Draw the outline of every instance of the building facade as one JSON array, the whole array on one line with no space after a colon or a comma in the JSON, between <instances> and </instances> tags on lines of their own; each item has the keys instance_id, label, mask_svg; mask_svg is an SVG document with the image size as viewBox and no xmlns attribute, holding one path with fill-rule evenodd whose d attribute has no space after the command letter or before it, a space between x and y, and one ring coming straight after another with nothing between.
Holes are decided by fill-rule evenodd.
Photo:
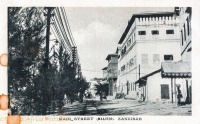
<instances>
[{"instance_id":1,"label":"building facade","mask_svg":"<svg viewBox=\"0 0 200 124\"><path fill-rule=\"evenodd\" d=\"M115 96L116 90L117 73L118 69L118 55L116 54L108 54L108 57L107 55L106 59L108 62L107 71L107 75L106 79L107 77L107 81L109 84L109 88L108 95L111 96Z\"/></svg>"},{"instance_id":2,"label":"building facade","mask_svg":"<svg viewBox=\"0 0 200 124\"><path fill-rule=\"evenodd\" d=\"M181 40L181 57L183 62L187 62L189 67L183 67L186 68L190 68L190 70L189 74L191 74L192 76L191 70L191 66L192 60L191 62L192 56L191 58L192 53L191 55L192 49L192 36L191 38L192 34L191 25L192 12L192 8L190 7L183 7L179 8L179 10L181 23L180 21ZM191 103L192 101L192 80L190 75L190 78L186 78L185 81L186 86L185 84L185 86L187 91L186 98L186 103Z\"/></svg>"},{"instance_id":3,"label":"building facade","mask_svg":"<svg viewBox=\"0 0 200 124\"><path fill-rule=\"evenodd\" d=\"M181 7L179 8L175 8L175 12L176 10L177 12L180 17L180 29L181 35L180 33L181 37L181 60L185 62L191 62L191 55L192 47L191 43L192 45L191 30L191 24L192 8L190 7Z\"/></svg>"},{"instance_id":4,"label":"building facade","mask_svg":"<svg viewBox=\"0 0 200 124\"><path fill-rule=\"evenodd\" d=\"M107 80L107 74L108 76L107 68L109 67L105 67L102 69L103 73L103 79Z\"/></svg>"},{"instance_id":5,"label":"building facade","mask_svg":"<svg viewBox=\"0 0 200 124\"><path fill-rule=\"evenodd\" d=\"M177 15L180 19L180 37L181 59L179 62L167 63L162 63L161 69L163 78L171 78L171 84L173 84L172 90L174 93L175 100L176 99L178 99L175 97L181 94L182 94L183 97L181 98L183 103L186 104L190 104L192 101L192 81L191 76L192 78L191 67L191 55L192 47L191 42L192 44L191 33L191 24L192 8L190 7L175 7L175 11ZM181 85L176 85L176 80L181 80Z\"/></svg>"},{"instance_id":6,"label":"building facade","mask_svg":"<svg viewBox=\"0 0 200 124\"><path fill-rule=\"evenodd\" d=\"M175 12L165 12L157 13L147 13L137 14L133 15L128 24L119 42L118 43L120 47L117 51L118 57L118 73L117 88L117 92L122 92L126 94L126 96L144 101L145 100L155 101L156 100L170 100L172 99L169 94L171 94L170 86L171 87L170 79L162 79L161 74L161 62L169 62L178 61L181 59L181 55L179 25L179 18L177 17Z\"/></svg>"}]
</instances>

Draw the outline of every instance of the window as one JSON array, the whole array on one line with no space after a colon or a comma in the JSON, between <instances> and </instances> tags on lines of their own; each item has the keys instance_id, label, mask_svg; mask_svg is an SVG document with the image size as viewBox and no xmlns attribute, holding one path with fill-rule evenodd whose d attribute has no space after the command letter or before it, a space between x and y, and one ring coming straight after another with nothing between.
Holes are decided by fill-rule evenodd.
<instances>
[{"instance_id":1,"label":"window","mask_svg":"<svg viewBox=\"0 0 200 124\"><path fill-rule=\"evenodd\" d=\"M157 30L152 30L152 35L158 35L159 33L159 31Z\"/></svg>"},{"instance_id":2,"label":"window","mask_svg":"<svg viewBox=\"0 0 200 124\"><path fill-rule=\"evenodd\" d=\"M140 63L144 64L148 64L148 54L143 54L141 55L142 59L142 62Z\"/></svg>"},{"instance_id":3,"label":"window","mask_svg":"<svg viewBox=\"0 0 200 124\"><path fill-rule=\"evenodd\" d=\"M186 21L187 19L187 27L188 37L190 33L190 29L189 26L190 28L189 23L189 18L187 17Z\"/></svg>"},{"instance_id":4,"label":"window","mask_svg":"<svg viewBox=\"0 0 200 124\"><path fill-rule=\"evenodd\" d=\"M121 54L122 57L126 52L126 46L122 49Z\"/></svg>"},{"instance_id":5,"label":"window","mask_svg":"<svg viewBox=\"0 0 200 124\"><path fill-rule=\"evenodd\" d=\"M131 39L129 39L127 43L127 47L129 47L131 44Z\"/></svg>"},{"instance_id":6,"label":"window","mask_svg":"<svg viewBox=\"0 0 200 124\"><path fill-rule=\"evenodd\" d=\"M124 48L124 53L126 53L126 45Z\"/></svg>"},{"instance_id":7,"label":"window","mask_svg":"<svg viewBox=\"0 0 200 124\"><path fill-rule=\"evenodd\" d=\"M169 85L167 84L161 84L161 99L169 99Z\"/></svg>"},{"instance_id":8,"label":"window","mask_svg":"<svg viewBox=\"0 0 200 124\"><path fill-rule=\"evenodd\" d=\"M173 55L164 55L164 59L165 61L168 60L173 60Z\"/></svg>"},{"instance_id":9,"label":"window","mask_svg":"<svg viewBox=\"0 0 200 124\"><path fill-rule=\"evenodd\" d=\"M130 67L134 65L134 61L132 57L130 60Z\"/></svg>"},{"instance_id":10,"label":"window","mask_svg":"<svg viewBox=\"0 0 200 124\"><path fill-rule=\"evenodd\" d=\"M160 62L160 58L159 54L153 54L153 64L159 64Z\"/></svg>"},{"instance_id":11,"label":"window","mask_svg":"<svg viewBox=\"0 0 200 124\"><path fill-rule=\"evenodd\" d=\"M131 84L131 88L130 88L132 92L132 82Z\"/></svg>"},{"instance_id":12,"label":"window","mask_svg":"<svg viewBox=\"0 0 200 124\"><path fill-rule=\"evenodd\" d=\"M121 68L121 72L125 70L125 66L124 64Z\"/></svg>"},{"instance_id":13,"label":"window","mask_svg":"<svg viewBox=\"0 0 200 124\"><path fill-rule=\"evenodd\" d=\"M138 35L146 35L146 31L138 31Z\"/></svg>"},{"instance_id":14,"label":"window","mask_svg":"<svg viewBox=\"0 0 200 124\"><path fill-rule=\"evenodd\" d=\"M128 61L126 66L128 66L125 68L129 69L129 64Z\"/></svg>"},{"instance_id":15,"label":"window","mask_svg":"<svg viewBox=\"0 0 200 124\"><path fill-rule=\"evenodd\" d=\"M129 95L130 85L128 81L127 82L127 95Z\"/></svg>"},{"instance_id":16,"label":"window","mask_svg":"<svg viewBox=\"0 0 200 124\"><path fill-rule=\"evenodd\" d=\"M186 42L186 34L185 23L183 27L184 27L184 39Z\"/></svg>"},{"instance_id":17,"label":"window","mask_svg":"<svg viewBox=\"0 0 200 124\"><path fill-rule=\"evenodd\" d=\"M183 42L183 31L181 29L181 37L182 47L184 43Z\"/></svg>"},{"instance_id":18,"label":"window","mask_svg":"<svg viewBox=\"0 0 200 124\"><path fill-rule=\"evenodd\" d=\"M174 30L166 30L166 34L174 34Z\"/></svg>"}]
</instances>

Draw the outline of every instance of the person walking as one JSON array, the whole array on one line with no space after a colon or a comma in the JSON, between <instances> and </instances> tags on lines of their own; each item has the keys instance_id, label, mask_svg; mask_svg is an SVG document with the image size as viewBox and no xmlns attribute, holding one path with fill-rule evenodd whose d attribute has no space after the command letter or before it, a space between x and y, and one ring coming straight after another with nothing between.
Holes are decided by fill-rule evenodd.
<instances>
[{"instance_id":1,"label":"person walking","mask_svg":"<svg viewBox=\"0 0 200 124\"><path fill-rule=\"evenodd\" d=\"M177 87L178 94L177 95L178 103L177 104L178 106L181 105L181 98L183 97L180 89L180 86Z\"/></svg>"}]
</instances>

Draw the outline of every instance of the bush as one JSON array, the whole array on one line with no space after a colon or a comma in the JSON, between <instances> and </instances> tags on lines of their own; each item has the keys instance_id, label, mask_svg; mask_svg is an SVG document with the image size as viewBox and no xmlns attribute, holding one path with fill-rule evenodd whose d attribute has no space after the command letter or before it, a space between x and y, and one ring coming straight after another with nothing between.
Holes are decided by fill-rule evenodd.
<instances>
[{"instance_id":1,"label":"bush","mask_svg":"<svg viewBox=\"0 0 200 124\"><path fill-rule=\"evenodd\" d=\"M125 93L116 93L115 99L120 99L125 98L126 94L125 96Z\"/></svg>"}]
</instances>

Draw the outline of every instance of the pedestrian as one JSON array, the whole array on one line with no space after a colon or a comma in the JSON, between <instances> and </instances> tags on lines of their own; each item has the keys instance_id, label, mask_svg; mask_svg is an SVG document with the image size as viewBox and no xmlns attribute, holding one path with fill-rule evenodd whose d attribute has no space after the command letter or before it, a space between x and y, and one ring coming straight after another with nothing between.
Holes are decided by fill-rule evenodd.
<instances>
[{"instance_id":1,"label":"pedestrian","mask_svg":"<svg viewBox=\"0 0 200 124\"><path fill-rule=\"evenodd\" d=\"M178 106L181 105L181 98L183 97L180 89L180 86L177 87L178 95L177 93L178 103L177 104Z\"/></svg>"}]
</instances>

